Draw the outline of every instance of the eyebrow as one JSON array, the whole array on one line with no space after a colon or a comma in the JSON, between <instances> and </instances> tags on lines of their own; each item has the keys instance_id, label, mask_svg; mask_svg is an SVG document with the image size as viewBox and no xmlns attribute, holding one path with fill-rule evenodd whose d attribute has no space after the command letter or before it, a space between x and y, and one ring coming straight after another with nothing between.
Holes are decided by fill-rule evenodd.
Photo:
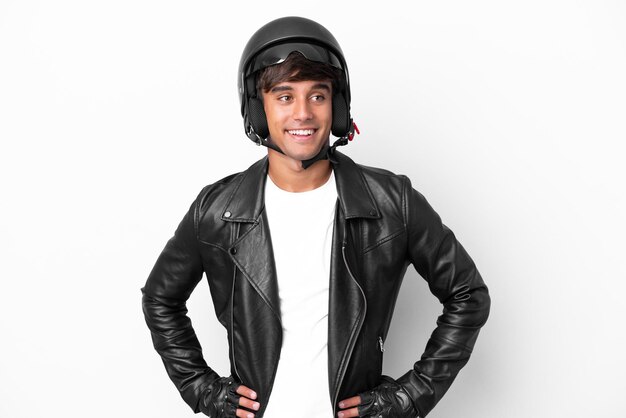
<instances>
[{"instance_id":1,"label":"eyebrow","mask_svg":"<svg viewBox=\"0 0 626 418\"><path fill-rule=\"evenodd\" d=\"M292 91L293 89L291 86L287 85L280 85L272 88L271 87L270 93L274 93L288 91ZM327 90L325 91L330 92L330 88L328 84L326 83L321 83L321 82L313 85L311 89L313 90L318 89Z\"/></svg>"}]
</instances>

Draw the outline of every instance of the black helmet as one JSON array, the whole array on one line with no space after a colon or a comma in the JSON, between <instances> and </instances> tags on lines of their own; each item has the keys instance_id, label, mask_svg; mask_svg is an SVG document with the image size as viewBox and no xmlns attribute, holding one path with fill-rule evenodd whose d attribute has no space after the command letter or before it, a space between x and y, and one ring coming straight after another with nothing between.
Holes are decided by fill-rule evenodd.
<instances>
[{"instance_id":1,"label":"black helmet","mask_svg":"<svg viewBox=\"0 0 626 418\"><path fill-rule=\"evenodd\" d=\"M239 97L246 135L257 144L269 146L282 152L267 141L269 131L262 101L258 96L256 81L257 72L269 66L283 62L290 53L297 51L309 60L325 63L342 70L337 90L333 92L332 105L332 119L331 131L333 135L340 138L341 145L345 144L354 131L353 124L350 115L350 93L348 71L342 51L334 36L323 26L309 19L298 17L284 17L269 22L254 33L246 45L240 60L238 78Z\"/></svg>"}]
</instances>

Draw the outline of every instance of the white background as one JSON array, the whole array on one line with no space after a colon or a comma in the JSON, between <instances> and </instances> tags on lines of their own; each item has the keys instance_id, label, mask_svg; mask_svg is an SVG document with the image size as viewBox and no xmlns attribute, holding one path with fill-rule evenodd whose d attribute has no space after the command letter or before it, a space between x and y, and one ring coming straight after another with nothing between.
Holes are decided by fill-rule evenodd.
<instances>
[{"instance_id":1,"label":"white background","mask_svg":"<svg viewBox=\"0 0 626 418\"><path fill-rule=\"evenodd\" d=\"M296 2L122 1L0 1L0 281L0 417L193 417L169 380L151 342L140 307L140 290L157 256L201 187L251 164L265 153L244 137L236 92L236 73L240 54L251 33L269 20L286 15L305 15L325 25L341 43L351 70L353 115L363 134L342 150L357 161L408 175L472 255L490 289L493 301L491 316L478 341L472 358L430 417L624 417L626 320L624 250L625 222L626 6L623 1L471 1L344 3L337 1ZM420 278L411 270L404 283L387 345L384 372L398 378L418 359L441 308ZM210 363L221 374L228 373L226 337L215 318L205 281L190 299L190 313Z\"/></svg>"}]
</instances>

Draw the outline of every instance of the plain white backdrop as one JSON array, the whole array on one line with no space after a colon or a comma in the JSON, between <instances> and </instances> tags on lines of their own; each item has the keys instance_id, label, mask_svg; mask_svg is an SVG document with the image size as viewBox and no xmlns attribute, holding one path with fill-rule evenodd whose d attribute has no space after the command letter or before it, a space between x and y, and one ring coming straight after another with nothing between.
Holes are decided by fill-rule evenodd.
<instances>
[{"instance_id":1,"label":"plain white backdrop","mask_svg":"<svg viewBox=\"0 0 626 418\"><path fill-rule=\"evenodd\" d=\"M471 360L430 416L434 418L624 417L626 318L625 218L626 6L622 1L581 0L380 2L239 2L116 0L0 1L0 417L193 417L171 383L153 347L141 312L140 289L161 250L201 187L249 166L266 152L244 137L236 90L236 74L240 53L251 34L268 20L287 15L307 16L325 25L341 43L350 69L352 85L352 115L363 133L343 151L357 161L408 175L471 254L490 289L493 302L490 319L482 331ZM398 378L419 358L441 308L421 278L411 269L405 280L388 340L384 373ZM210 364L221 374L228 374L226 335L215 318L206 282L200 284L189 302L190 314Z\"/></svg>"}]
</instances>

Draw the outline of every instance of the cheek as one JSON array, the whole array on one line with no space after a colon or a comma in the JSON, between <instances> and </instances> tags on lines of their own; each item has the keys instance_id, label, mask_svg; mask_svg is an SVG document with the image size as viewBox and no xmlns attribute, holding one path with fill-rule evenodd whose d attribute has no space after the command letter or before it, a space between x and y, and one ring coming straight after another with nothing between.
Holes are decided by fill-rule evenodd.
<instances>
[{"instance_id":1,"label":"cheek","mask_svg":"<svg viewBox=\"0 0 626 418\"><path fill-rule=\"evenodd\" d=\"M267 105L267 103L264 107L265 112L267 121L269 126L270 126L282 123L285 116L284 110L277 106Z\"/></svg>"},{"instance_id":2,"label":"cheek","mask_svg":"<svg viewBox=\"0 0 626 418\"><path fill-rule=\"evenodd\" d=\"M327 123L331 123L332 119L332 105L329 104L328 106L324 106L319 115L320 119L324 119Z\"/></svg>"}]
</instances>

